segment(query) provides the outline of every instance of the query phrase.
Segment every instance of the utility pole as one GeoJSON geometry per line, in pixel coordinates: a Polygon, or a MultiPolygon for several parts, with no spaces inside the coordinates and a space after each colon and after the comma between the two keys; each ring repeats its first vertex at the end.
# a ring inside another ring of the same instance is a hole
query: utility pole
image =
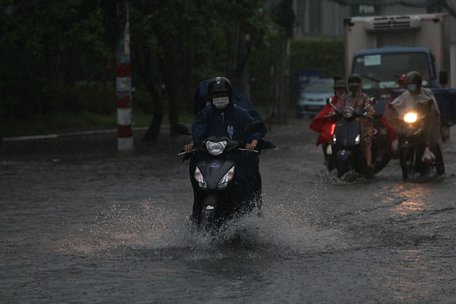
{"type": "Polygon", "coordinates": [[[280,52],[277,67],[278,65],[275,83],[275,100],[271,119],[275,122],[282,123],[286,123],[285,104],[289,99],[290,81],[290,50],[291,40],[293,33],[295,16],[293,9],[293,0],[282,0],[276,9],[276,23],[281,27],[280,32],[281,32],[279,40],[280,46],[280,52]]]}
{"type": "Polygon", "coordinates": [[[131,73],[130,50],[129,16],[129,11],[128,2],[127,1],[118,4],[118,15],[120,19],[119,23],[120,27],[118,42],[116,50],[116,80],[117,112],[118,136],[118,151],[129,151],[133,150],[132,114],[132,88],[131,73]]]}

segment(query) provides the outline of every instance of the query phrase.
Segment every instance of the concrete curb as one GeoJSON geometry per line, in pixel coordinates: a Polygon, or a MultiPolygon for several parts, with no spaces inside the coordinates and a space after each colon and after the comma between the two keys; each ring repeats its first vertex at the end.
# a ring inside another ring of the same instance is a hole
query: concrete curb
{"type": "MultiPolygon", "coordinates": [[[[66,133],[56,134],[33,135],[28,136],[6,137],[5,136],[2,140],[5,142],[28,141],[34,140],[53,139],[68,137],[83,136],[90,135],[105,134],[109,134],[116,133],[118,129],[106,129],[102,130],[92,130],[66,133]]],[[[133,129],[133,131],[144,131],[148,129],[148,127],[138,127],[133,129]]],[[[163,126],[160,128],[169,128],[169,126],[163,126]]]]}

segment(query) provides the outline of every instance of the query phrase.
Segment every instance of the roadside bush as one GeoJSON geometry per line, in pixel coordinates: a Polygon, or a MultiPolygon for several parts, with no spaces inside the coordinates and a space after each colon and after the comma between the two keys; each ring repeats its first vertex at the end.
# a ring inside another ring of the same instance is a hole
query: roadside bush
{"type": "MultiPolygon", "coordinates": [[[[291,45],[290,70],[290,101],[286,103],[290,106],[294,106],[294,102],[297,98],[298,88],[298,81],[299,71],[303,69],[310,68],[321,69],[323,77],[331,78],[337,75],[344,76],[344,46],[343,41],[330,41],[320,40],[316,41],[302,40],[294,40],[291,45]]],[[[253,51],[250,61],[251,83],[251,94],[254,104],[264,107],[271,107],[274,101],[274,75],[278,58],[279,50],[276,41],[278,37],[271,37],[271,41],[265,47],[253,51]]]]}
{"type": "Polygon", "coordinates": [[[344,75],[344,45],[343,41],[323,41],[325,40],[315,41],[296,40],[292,42],[291,51],[290,67],[291,83],[291,97],[296,101],[298,90],[298,81],[299,71],[303,69],[310,68],[320,69],[322,72],[322,76],[326,78],[331,78],[344,75]]]}
{"type": "Polygon", "coordinates": [[[116,101],[115,86],[111,83],[107,83],[99,82],[101,83],[88,84],[84,84],[73,87],[76,98],[72,101],[77,108],[78,112],[82,111],[90,113],[98,114],[107,115],[114,113],[116,109],[116,101]]]}
{"type": "Polygon", "coordinates": [[[116,103],[115,88],[112,83],[82,83],[70,84],[59,82],[42,81],[34,84],[21,84],[20,87],[9,87],[5,94],[3,109],[3,116],[6,118],[26,118],[32,115],[40,114],[61,113],[68,113],[75,114],[82,111],[91,113],[108,115],[113,113],[116,108],[116,103]],[[26,90],[22,89],[25,87],[29,88],[26,90]]]}

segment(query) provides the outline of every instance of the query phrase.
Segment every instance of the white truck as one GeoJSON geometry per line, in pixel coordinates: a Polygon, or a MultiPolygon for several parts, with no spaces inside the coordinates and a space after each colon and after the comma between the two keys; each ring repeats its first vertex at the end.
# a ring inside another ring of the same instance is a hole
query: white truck
{"type": "Polygon", "coordinates": [[[423,86],[431,88],[435,94],[441,110],[443,119],[449,124],[456,122],[456,90],[443,87],[456,87],[456,73],[455,69],[456,55],[455,47],[451,49],[454,54],[450,55],[450,27],[449,16],[443,13],[433,14],[401,15],[362,17],[354,17],[344,20],[345,40],[345,66],[346,75],[357,73],[363,78],[363,90],[370,95],[376,97],[380,102],[376,110],[381,112],[382,100],[387,101],[396,95],[401,87],[401,76],[412,70],[420,72],[423,78],[423,86]]]}

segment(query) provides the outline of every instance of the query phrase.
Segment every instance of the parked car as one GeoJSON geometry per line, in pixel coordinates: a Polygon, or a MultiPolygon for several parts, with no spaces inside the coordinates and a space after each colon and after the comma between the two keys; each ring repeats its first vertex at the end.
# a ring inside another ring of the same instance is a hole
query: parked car
{"type": "Polygon", "coordinates": [[[314,117],[326,104],[327,99],[334,95],[334,80],[327,78],[321,78],[312,80],[306,85],[297,102],[298,114],[301,117],[306,115],[310,115],[310,117],[314,117]]]}

